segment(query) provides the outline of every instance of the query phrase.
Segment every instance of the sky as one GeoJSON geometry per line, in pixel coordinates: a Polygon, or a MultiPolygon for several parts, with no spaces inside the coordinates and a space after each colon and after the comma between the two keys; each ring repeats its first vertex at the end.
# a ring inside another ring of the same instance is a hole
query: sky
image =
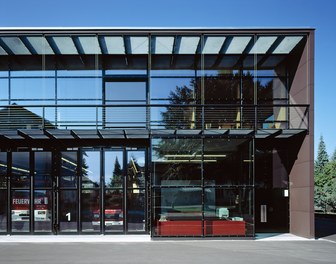
{"type": "Polygon", "coordinates": [[[323,136],[329,155],[336,151],[336,124],[334,115],[336,94],[336,83],[333,78],[334,68],[333,64],[336,60],[335,46],[336,42],[335,28],[336,24],[336,0],[233,0],[176,0],[162,1],[134,0],[130,1],[100,0],[91,1],[79,0],[3,0],[1,7],[0,22],[0,27],[221,27],[225,28],[230,27],[237,28],[264,27],[308,27],[316,29],[315,40],[315,154],[321,136],[323,136]]]}

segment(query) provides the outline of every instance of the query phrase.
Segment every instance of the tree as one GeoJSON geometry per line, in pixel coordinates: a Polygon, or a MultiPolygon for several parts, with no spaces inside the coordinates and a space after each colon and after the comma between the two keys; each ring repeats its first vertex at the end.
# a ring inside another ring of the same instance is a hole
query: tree
{"type": "Polygon", "coordinates": [[[118,160],[118,157],[116,157],[114,165],[113,175],[112,176],[111,181],[108,186],[111,187],[122,187],[123,181],[123,177],[121,168],[120,164],[118,160]]]}
{"type": "Polygon", "coordinates": [[[315,162],[315,174],[321,173],[323,170],[325,165],[329,162],[328,155],[326,150],[326,146],[324,142],[323,138],[321,135],[318,149],[317,159],[315,162]]]}
{"type": "Polygon", "coordinates": [[[336,151],[332,154],[330,161],[328,159],[328,155],[326,151],[326,147],[322,136],[321,136],[319,145],[318,150],[317,160],[315,162],[315,169],[314,167],[315,175],[315,193],[314,198],[315,202],[315,206],[322,209],[326,212],[331,209],[336,211],[336,151]]]}
{"type": "Polygon", "coordinates": [[[336,162],[336,149],[335,149],[330,159],[330,161],[336,162]]]}

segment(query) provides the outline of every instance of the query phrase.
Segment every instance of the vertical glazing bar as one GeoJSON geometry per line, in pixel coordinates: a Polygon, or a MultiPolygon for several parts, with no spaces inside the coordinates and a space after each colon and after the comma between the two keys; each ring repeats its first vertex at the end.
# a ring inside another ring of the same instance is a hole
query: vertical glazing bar
{"type": "MultiPolygon", "coordinates": [[[[204,206],[205,198],[204,175],[204,138],[202,138],[201,141],[202,146],[201,147],[201,160],[202,158],[201,167],[201,185],[202,191],[201,195],[202,195],[201,199],[202,205],[201,205],[202,225],[202,236],[203,238],[206,234],[205,229],[205,219],[204,214],[205,204],[204,206]]],[[[204,66],[204,55],[203,51],[204,43],[204,34],[202,34],[201,37],[201,77],[202,105],[202,130],[206,129],[205,128],[205,111],[204,106],[205,100],[204,95],[205,97],[205,90],[204,83],[205,85],[204,76],[205,71],[204,66]]]]}
{"type": "Polygon", "coordinates": [[[57,78],[58,80],[57,73],[57,69],[55,69],[55,128],[57,128],[58,124],[58,111],[57,104],[58,100],[57,95],[57,89],[58,91],[57,87],[58,85],[57,78]]]}
{"type": "Polygon", "coordinates": [[[104,200],[105,194],[105,152],[103,147],[100,152],[100,158],[101,156],[100,163],[100,168],[101,168],[100,172],[101,177],[100,178],[100,206],[99,204],[100,210],[100,222],[101,224],[100,229],[100,233],[103,234],[105,233],[105,208],[104,210],[105,204],[105,198],[104,200]]]}
{"type": "Polygon", "coordinates": [[[81,202],[82,204],[81,198],[81,194],[82,176],[82,171],[83,161],[82,157],[83,153],[82,149],[80,149],[76,151],[77,153],[77,193],[77,203],[78,205],[76,215],[77,213],[77,233],[81,233],[82,229],[81,216],[81,202]]]}
{"type": "Polygon", "coordinates": [[[33,165],[35,160],[34,153],[35,152],[31,151],[27,153],[29,153],[29,164],[30,170],[29,168],[30,178],[30,210],[29,214],[30,218],[30,233],[33,233],[34,231],[35,221],[34,220],[35,213],[34,209],[35,205],[35,201],[34,184],[34,174],[35,166],[33,165]]]}
{"type": "MultiPolygon", "coordinates": [[[[254,76],[253,80],[254,84],[254,119],[254,128],[252,129],[257,130],[258,128],[258,109],[257,102],[258,104],[257,95],[258,91],[257,90],[257,78],[258,78],[257,57],[258,56],[256,52],[254,54],[254,63],[253,61],[254,67],[254,76]]],[[[254,35],[254,43],[258,42],[257,41],[258,36],[256,35],[254,35]]]]}
{"type": "Polygon", "coordinates": [[[241,67],[238,72],[239,76],[240,84],[240,118],[239,116],[240,120],[240,129],[244,128],[243,127],[243,108],[244,110],[243,105],[243,71],[242,67],[241,67]]]}
{"type": "Polygon", "coordinates": [[[8,152],[7,153],[7,232],[8,234],[11,233],[11,211],[11,182],[12,168],[11,170],[12,164],[12,150],[8,152]]]}
{"type": "Polygon", "coordinates": [[[255,188],[256,190],[255,183],[255,167],[256,169],[255,158],[256,150],[255,137],[253,137],[252,140],[252,153],[253,157],[252,158],[253,162],[252,166],[252,185],[253,187],[251,193],[251,197],[249,209],[250,210],[249,214],[253,216],[254,221],[253,226],[252,235],[255,236],[255,218],[256,220],[255,211],[256,213],[255,206],[256,206],[255,201],[255,188]]]}
{"type": "Polygon", "coordinates": [[[96,128],[98,131],[98,106],[95,107],[96,111],[96,128]]]}
{"type": "Polygon", "coordinates": [[[45,127],[45,106],[43,106],[42,109],[42,129],[46,128],[45,127]]]}
{"type": "Polygon", "coordinates": [[[8,104],[11,105],[11,70],[8,70],[8,104]]]}
{"type": "Polygon", "coordinates": [[[127,166],[128,162],[127,157],[127,152],[126,148],[123,148],[123,162],[124,166],[123,171],[123,222],[123,230],[124,234],[126,234],[128,230],[128,217],[127,198],[127,166]]]}
{"type": "Polygon", "coordinates": [[[285,86],[286,93],[286,97],[287,101],[286,99],[287,109],[287,116],[286,129],[290,129],[290,113],[291,107],[290,109],[289,87],[289,73],[287,68],[286,71],[286,88],[285,86]]]}
{"type": "Polygon", "coordinates": [[[103,77],[102,82],[102,129],[104,129],[106,125],[106,89],[105,74],[105,70],[102,70],[102,76],[103,74],[102,79],[103,77]]]}
{"type": "Polygon", "coordinates": [[[151,118],[150,98],[151,100],[150,95],[151,73],[151,62],[152,44],[152,38],[151,34],[149,34],[148,39],[149,43],[148,48],[149,46],[148,55],[147,72],[147,76],[146,95],[146,105],[147,103],[146,112],[146,128],[149,129],[151,128],[151,122],[150,124],[151,118]]]}

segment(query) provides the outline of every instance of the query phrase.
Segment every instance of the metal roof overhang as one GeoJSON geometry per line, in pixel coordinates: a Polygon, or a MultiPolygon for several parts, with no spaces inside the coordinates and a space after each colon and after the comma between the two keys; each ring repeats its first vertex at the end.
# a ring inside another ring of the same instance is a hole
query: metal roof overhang
{"type": "Polygon", "coordinates": [[[257,139],[286,139],[308,132],[304,129],[261,129],[256,131],[249,129],[245,129],[201,130],[167,129],[168,130],[158,129],[151,130],[143,129],[116,129],[82,130],[69,130],[47,129],[19,129],[17,130],[0,130],[0,140],[7,141],[22,141],[27,140],[31,141],[52,140],[60,141],[67,140],[85,141],[90,140],[135,140],[139,139],[144,140],[152,138],[196,138],[200,137],[209,138],[251,138],[253,137],[257,139]]]}
{"type": "Polygon", "coordinates": [[[183,69],[193,67],[199,67],[200,60],[197,55],[204,56],[204,64],[206,68],[222,69],[231,68],[240,62],[246,67],[254,67],[257,63],[260,67],[273,68],[280,64],[297,47],[304,41],[311,30],[306,29],[296,30],[270,30],[252,29],[248,30],[192,29],[173,30],[163,29],[133,29],[128,30],[114,29],[82,29],[49,29],[41,30],[35,29],[20,30],[0,29],[0,69],[22,70],[53,69],[57,63],[57,69],[95,69],[97,65],[95,57],[100,56],[104,61],[100,63],[113,69],[140,68],[145,64],[141,59],[151,54],[153,58],[152,67],[160,69],[171,68],[183,69]],[[42,66],[41,56],[45,56],[45,61],[42,66]]]}

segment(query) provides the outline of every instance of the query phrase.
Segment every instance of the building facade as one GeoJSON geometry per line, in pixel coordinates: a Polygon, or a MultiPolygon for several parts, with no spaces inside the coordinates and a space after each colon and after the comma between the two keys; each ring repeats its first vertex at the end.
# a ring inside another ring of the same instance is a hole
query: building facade
{"type": "Polygon", "coordinates": [[[314,29],[209,29],[73,28],[0,28],[0,234],[149,234],[154,237],[252,237],[261,232],[287,232],[306,237],[314,237],[313,178],[314,94],[314,29]]]}

